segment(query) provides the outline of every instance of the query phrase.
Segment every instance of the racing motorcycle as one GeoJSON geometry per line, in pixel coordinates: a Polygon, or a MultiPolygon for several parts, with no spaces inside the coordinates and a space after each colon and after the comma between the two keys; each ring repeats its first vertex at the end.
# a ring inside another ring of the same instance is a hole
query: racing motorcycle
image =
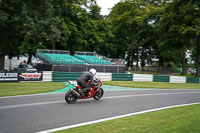
{"type": "MultiPolygon", "coordinates": [[[[94,78],[94,82],[93,80],[95,86],[88,91],[85,96],[81,96],[80,92],[82,88],[82,87],[77,84],[77,81],[68,81],[69,83],[75,87],[75,88],[69,90],[65,95],[65,101],[70,104],[76,103],[75,102],[79,99],[83,99],[94,98],[96,100],[102,99],[100,98],[103,96],[104,92],[105,91],[101,88],[103,84],[101,80],[96,78],[95,80],[94,78]]],[[[90,82],[91,81],[87,82],[90,83],[90,82]]]]}

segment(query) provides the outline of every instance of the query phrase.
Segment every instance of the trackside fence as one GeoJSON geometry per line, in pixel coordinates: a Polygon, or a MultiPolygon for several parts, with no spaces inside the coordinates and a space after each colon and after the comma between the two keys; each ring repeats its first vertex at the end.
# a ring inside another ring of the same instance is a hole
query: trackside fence
{"type": "Polygon", "coordinates": [[[153,82],[169,82],[170,80],[170,76],[160,75],[153,75],[153,82]]]}
{"type": "MultiPolygon", "coordinates": [[[[200,83],[200,78],[192,77],[174,76],[164,75],[160,75],[142,74],[133,74],[115,73],[97,73],[97,75],[96,76],[100,78],[103,81],[140,81],[157,82],[162,82],[179,83],[200,83]]],[[[45,72],[44,70],[43,75],[43,81],[63,82],[65,82],[69,80],[77,80],[77,78],[84,72],[59,72],[51,71],[45,72]]]]}
{"type": "Polygon", "coordinates": [[[149,74],[133,74],[133,81],[146,81],[153,82],[153,75],[149,74]]]}
{"type": "Polygon", "coordinates": [[[43,81],[52,81],[52,71],[43,71],[43,81]]]}
{"type": "Polygon", "coordinates": [[[120,73],[122,74],[112,73],[112,81],[132,81],[133,79],[133,74],[124,74],[120,73]]]}
{"type": "Polygon", "coordinates": [[[79,76],[83,74],[83,72],[52,72],[52,81],[55,82],[65,82],[69,80],[77,80],[78,77],[81,77],[79,76]]]}
{"type": "MultiPolygon", "coordinates": [[[[66,82],[69,80],[77,80],[77,78],[84,72],[66,72],[48,71],[45,71],[41,72],[33,72],[35,73],[25,72],[20,73],[12,72],[1,72],[0,75],[0,82],[19,82],[24,81],[22,82],[31,81],[35,81],[62,82],[66,82]]],[[[194,77],[173,76],[165,75],[161,75],[141,74],[135,74],[115,73],[104,73],[98,72],[96,76],[102,80],[103,81],[140,81],[157,82],[161,82],[180,83],[200,83],[200,78],[194,77]]]]}
{"type": "MultiPolygon", "coordinates": [[[[67,72],[49,71],[45,71],[41,72],[23,72],[19,73],[15,72],[0,72],[0,82],[19,82],[24,81],[22,82],[31,81],[35,81],[62,82],[66,82],[69,80],[77,80],[78,77],[84,73],[82,72],[67,72]]],[[[162,75],[142,74],[135,74],[115,73],[108,73],[98,72],[96,76],[102,80],[103,81],[140,81],[157,82],[161,82],[180,83],[200,83],[200,78],[194,77],[173,76],[167,75],[162,75]]]]}

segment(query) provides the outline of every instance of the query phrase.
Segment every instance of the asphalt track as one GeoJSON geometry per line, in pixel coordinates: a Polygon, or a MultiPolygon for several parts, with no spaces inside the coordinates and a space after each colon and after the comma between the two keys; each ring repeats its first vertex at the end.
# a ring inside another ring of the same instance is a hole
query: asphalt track
{"type": "Polygon", "coordinates": [[[0,98],[0,133],[29,133],[43,131],[51,129],[70,125],[92,121],[122,115],[141,111],[175,105],[194,103],[200,102],[200,90],[173,90],[167,89],[165,90],[129,90],[105,91],[104,97],[98,101],[92,100],[94,99],[80,100],[74,104],[68,104],[64,101],[64,97],[65,93],[61,93],[47,94],[38,95],[10,97],[0,98]]]}

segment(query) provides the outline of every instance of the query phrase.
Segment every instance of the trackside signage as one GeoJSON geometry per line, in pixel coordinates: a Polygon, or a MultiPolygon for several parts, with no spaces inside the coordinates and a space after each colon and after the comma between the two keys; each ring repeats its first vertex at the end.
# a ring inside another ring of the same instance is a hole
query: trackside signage
{"type": "Polygon", "coordinates": [[[19,80],[22,81],[41,81],[43,77],[43,73],[41,72],[31,73],[21,72],[23,73],[19,73],[19,80]]]}
{"type": "Polygon", "coordinates": [[[18,82],[19,81],[18,78],[18,73],[16,72],[0,72],[0,82],[18,82]]]}

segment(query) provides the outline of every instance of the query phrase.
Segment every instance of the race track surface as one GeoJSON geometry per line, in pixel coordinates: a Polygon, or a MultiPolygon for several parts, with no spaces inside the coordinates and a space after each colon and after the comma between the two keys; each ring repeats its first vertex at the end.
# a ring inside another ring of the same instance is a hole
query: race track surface
{"type": "Polygon", "coordinates": [[[105,91],[104,96],[101,100],[97,101],[93,100],[94,99],[80,100],[74,104],[67,104],[64,99],[65,93],[46,94],[40,95],[23,96],[15,97],[10,97],[0,98],[0,133],[30,133],[37,132],[60,127],[81,123],[91,121],[132,113],[146,110],[169,106],[176,105],[193,103],[200,102],[200,90],[166,90],[137,90],[109,91],[105,91]]]}

